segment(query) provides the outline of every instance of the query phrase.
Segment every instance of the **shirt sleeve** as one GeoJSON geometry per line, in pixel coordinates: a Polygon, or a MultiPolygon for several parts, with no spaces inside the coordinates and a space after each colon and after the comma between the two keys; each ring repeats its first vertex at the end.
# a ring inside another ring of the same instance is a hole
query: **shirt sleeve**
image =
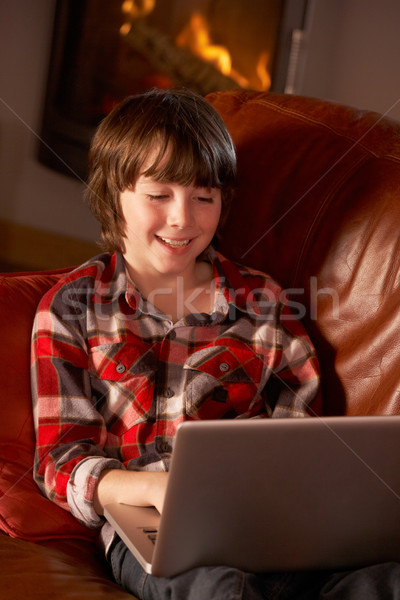
{"type": "Polygon", "coordinates": [[[320,375],[319,365],[314,347],[300,320],[291,311],[286,300],[278,303],[277,314],[275,356],[275,363],[271,380],[267,386],[266,393],[272,402],[269,402],[272,412],[271,417],[291,417],[314,416],[321,415],[320,375]]]}
{"type": "Polygon", "coordinates": [[[104,421],[91,394],[90,378],[88,370],[88,354],[79,319],[69,319],[68,306],[64,305],[63,311],[54,309],[53,297],[51,292],[44,297],[39,307],[34,322],[32,341],[31,373],[34,419],[36,435],[34,478],[44,495],[71,513],[89,527],[98,527],[104,522],[93,509],[93,495],[99,475],[106,468],[125,468],[120,461],[107,457],[104,451],[107,433],[104,421]]]}

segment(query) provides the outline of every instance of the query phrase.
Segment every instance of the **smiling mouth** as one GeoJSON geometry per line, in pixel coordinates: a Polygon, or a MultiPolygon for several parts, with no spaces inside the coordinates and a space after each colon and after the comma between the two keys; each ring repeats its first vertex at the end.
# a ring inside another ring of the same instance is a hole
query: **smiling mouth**
{"type": "Polygon", "coordinates": [[[165,245],[172,248],[181,248],[185,247],[189,245],[191,241],[191,239],[185,240],[175,240],[168,238],[161,237],[156,235],[156,238],[165,245]]]}

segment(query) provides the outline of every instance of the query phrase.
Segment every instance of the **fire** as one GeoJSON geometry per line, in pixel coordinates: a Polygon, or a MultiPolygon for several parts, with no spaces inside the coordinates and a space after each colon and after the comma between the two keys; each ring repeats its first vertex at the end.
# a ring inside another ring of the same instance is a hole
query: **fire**
{"type": "MultiPolygon", "coordinates": [[[[226,47],[213,44],[211,38],[209,29],[206,19],[198,12],[192,14],[189,22],[180,33],[175,40],[178,46],[188,48],[194,54],[211,63],[221,72],[236,81],[240,86],[245,88],[249,86],[249,80],[234,69],[232,65],[232,61],[230,53],[226,47]]],[[[258,60],[256,72],[261,84],[258,89],[265,90],[269,89],[271,82],[267,69],[268,60],[269,56],[267,52],[262,52],[258,60]]]]}
{"type": "Polygon", "coordinates": [[[156,0],[143,0],[138,2],[134,0],[124,0],[121,7],[122,12],[128,15],[132,18],[139,18],[143,17],[152,12],[155,6],[156,0]]]}
{"type": "Polygon", "coordinates": [[[257,76],[258,76],[261,82],[261,90],[263,91],[269,89],[271,85],[271,78],[267,69],[269,58],[269,52],[262,52],[259,57],[256,69],[257,76]]]}
{"type": "MultiPolygon", "coordinates": [[[[175,42],[177,46],[188,49],[195,55],[210,63],[223,74],[237,82],[240,87],[246,88],[250,87],[264,91],[270,89],[271,79],[268,71],[269,53],[264,50],[258,57],[250,83],[249,79],[233,68],[231,55],[228,49],[224,46],[213,43],[207,21],[200,12],[194,12],[188,23],[176,37],[175,42]]],[[[121,35],[126,36],[132,31],[133,24],[136,20],[144,18],[153,11],[157,0],[123,0],[121,4],[121,10],[126,20],[120,28],[121,35]]]]}
{"type": "Polygon", "coordinates": [[[188,48],[196,55],[208,62],[212,63],[219,71],[235,80],[240,86],[245,87],[249,84],[247,80],[233,69],[231,56],[227,48],[223,46],[213,44],[211,38],[207,22],[200,13],[193,13],[188,24],[175,39],[178,46],[188,48]]]}
{"type": "MultiPolygon", "coordinates": [[[[126,15],[126,18],[133,20],[144,17],[153,11],[155,6],[156,0],[143,0],[138,2],[137,0],[125,0],[122,2],[121,9],[122,13],[126,15]]],[[[127,21],[120,28],[120,34],[124,36],[128,35],[132,28],[132,23],[127,21]]]]}
{"type": "Polygon", "coordinates": [[[207,24],[201,13],[194,13],[191,17],[189,23],[181,32],[176,39],[177,46],[189,48],[193,53],[211,63],[225,75],[229,75],[231,71],[232,65],[230,53],[225,47],[212,44],[207,24]]]}

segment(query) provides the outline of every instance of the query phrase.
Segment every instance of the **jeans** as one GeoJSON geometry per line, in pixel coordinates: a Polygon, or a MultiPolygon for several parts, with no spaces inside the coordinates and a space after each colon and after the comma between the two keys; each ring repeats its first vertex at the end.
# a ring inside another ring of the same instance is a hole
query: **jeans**
{"type": "Polygon", "coordinates": [[[115,580],[127,591],[142,600],[311,600],[400,600],[400,563],[385,563],[352,571],[330,572],[309,572],[254,574],[227,567],[204,567],[196,568],[171,578],[158,578],[146,573],[119,537],[109,552],[109,556],[115,580]]]}

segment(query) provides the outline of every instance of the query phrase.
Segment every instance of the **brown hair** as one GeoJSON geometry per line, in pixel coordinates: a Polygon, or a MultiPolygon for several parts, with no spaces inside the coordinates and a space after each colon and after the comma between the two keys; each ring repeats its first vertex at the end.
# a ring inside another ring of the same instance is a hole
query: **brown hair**
{"type": "Polygon", "coordinates": [[[89,177],[86,198],[93,213],[101,224],[103,245],[107,251],[124,251],[125,224],[120,205],[120,193],[126,189],[133,188],[147,159],[158,148],[153,164],[143,173],[160,181],[166,180],[185,185],[194,184],[203,187],[216,187],[221,189],[222,207],[222,220],[226,214],[234,188],[236,173],[236,157],[233,142],[222,119],[212,106],[202,97],[188,90],[161,90],[155,89],[140,95],[128,97],[112,110],[99,126],[93,139],[89,155],[89,177]],[[161,162],[168,149],[168,160],[161,162]]]}

